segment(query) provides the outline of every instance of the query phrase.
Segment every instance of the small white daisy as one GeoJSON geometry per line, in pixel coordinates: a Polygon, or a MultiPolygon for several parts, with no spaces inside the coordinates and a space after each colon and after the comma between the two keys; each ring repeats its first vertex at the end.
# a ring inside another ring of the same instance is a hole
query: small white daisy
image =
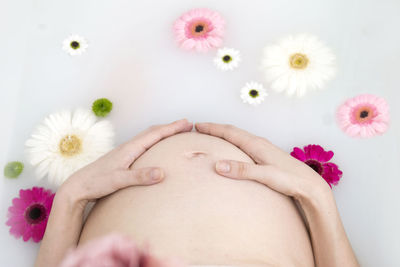
{"type": "Polygon", "coordinates": [[[241,90],[241,97],[244,103],[247,103],[253,105],[257,105],[264,101],[264,98],[268,95],[262,84],[254,82],[248,82],[241,90]]]}
{"type": "Polygon", "coordinates": [[[238,67],[241,60],[240,53],[239,51],[231,48],[222,48],[217,51],[217,54],[214,60],[215,65],[220,69],[224,71],[228,70],[232,70],[238,67]]]}
{"type": "Polygon", "coordinates": [[[43,178],[47,175],[50,182],[56,185],[60,185],[72,174],[79,169],[95,160],[112,149],[113,145],[114,130],[110,122],[105,120],[97,122],[96,116],[88,110],[83,110],[79,109],[73,112],[69,111],[64,111],[52,114],[45,118],[43,122],[37,127],[29,139],[25,142],[28,161],[34,166],[36,166],[36,174],[39,179],[43,178]]]}
{"type": "Polygon", "coordinates": [[[335,56],[329,48],[327,47],[315,36],[307,34],[300,34],[293,36],[289,36],[277,44],[265,47],[262,65],[266,78],[272,89],[278,92],[286,91],[287,95],[291,96],[295,94],[299,97],[303,96],[310,89],[322,89],[327,81],[333,78],[336,72],[335,63],[335,56]]]}
{"type": "Polygon", "coordinates": [[[78,35],[70,35],[70,36],[66,38],[63,42],[63,47],[62,45],[63,50],[73,56],[75,55],[79,55],[85,52],[88,46],[86,39],[78,35]]]}

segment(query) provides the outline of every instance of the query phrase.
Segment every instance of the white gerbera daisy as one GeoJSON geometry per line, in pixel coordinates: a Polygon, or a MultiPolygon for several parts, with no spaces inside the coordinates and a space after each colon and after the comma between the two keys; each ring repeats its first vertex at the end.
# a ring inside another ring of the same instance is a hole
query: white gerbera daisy
{"type": "Polygon", "coordinates": [[[279,44],[268,46],[264,48],[264,57],[262,61],[262,65],[267,81],[271,83],[271,88],[279,92],[286,91],[287,95],[291,96],[295,94],[299,97],[303,96],[309,89],[322,89],[326,82],[334,77],[335,73],[335,57],[331,50],[327,47],[313,35],[305,34],[290,36],[284,39],[279,44]]]}
{"type": "Polygon", "coordinates": [[[217,54],[214,60],[215,65],[220,69],[224,71],[228,70],[232,70],[238,67],[241,60],[239,51],[231,48],[222,48],[217,51],[217,54]]]}
{"type": "Polygon", "coordinates": [[[73,112],[69,111],[64,111],[52,114],[45,118],[43,122],[36,129],[31,136],[26,142],[28,160],[32,165],[36,166],[36,174],[39,179],[43,178],[47,175],[50,182],[56,185],[60,185],[72,174],[79,169],[95,160],[113,148],[113,143],[114,131],[110,122],[105,120],[97,122],[95,116],[88,110],[83,110],[79,109],[73,112]]]}
{"type": "Polygon", "coordinates": [[[63,50],[73,56],[75,55],[79,55],[86,51],[88,44],[86,40],[82,37],[78,35],[70,35],[70,36],[66,38],[63,42],[63,50]]]}
{"type": "Polygon", "coordinates": [[[252,105],[257,105],[264,101],[264,98],[268,95],[262,84],[254,82],[248,82],[241,90],[241,97],[244,103],[248,103],[252,105]]]}

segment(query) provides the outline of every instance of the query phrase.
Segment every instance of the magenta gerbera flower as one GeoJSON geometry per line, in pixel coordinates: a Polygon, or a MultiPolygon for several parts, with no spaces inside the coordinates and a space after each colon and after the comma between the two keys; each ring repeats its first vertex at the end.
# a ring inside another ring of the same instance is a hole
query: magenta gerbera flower
{"type": "Polygon", "coordinates": [[[52,205],[55,194],[50,191],[43,188],[33,187],[32,189],[20,190],[19,194],[19,198],[14,198],[12,201],[13,205],[9,207],[8,219],[6,223],[10,227],[10,233],[17,238],[22,237],[25,242],[32,238],[34,242],[39,242],[43,237],[52,205]]]}
{"type": "Polygon", "coordinates": [[[388,129],[389,123],[389,108],[387,103],[384,98],[368,94],[363,94],[347,100],[344,104],[339,107],[337,115],[338,124],[343,131],[350,136],[355,137],[361,137],[365,138],[372,137],[378,134],[383,134],[388,129]]]}
{"type": "Polygon", "coordinates": [[[342,171],[338,168],[339,167],[335,164],[328,161],[333,157],[334,153],[331,151],[325,151],[321,146],[317,145],[308,145],[303,148],[303,150],[297,147],[295,147],[291,153],[292,156],[306,164],[323,177],[330,187],[337,184],[340,179],[342,175],[342,171]]]}
{"type": "Polygon", "coordinates": [[[199,8],[188,11],[175,21],[174,25],[174,29],[176,40],[183,49],[190,50],[195,50],[199,52],[205,52],[212,48],[220,47],[222,44],[222,39],[224,32],[225,22],[219,13],[206,8],[199,8]]]}

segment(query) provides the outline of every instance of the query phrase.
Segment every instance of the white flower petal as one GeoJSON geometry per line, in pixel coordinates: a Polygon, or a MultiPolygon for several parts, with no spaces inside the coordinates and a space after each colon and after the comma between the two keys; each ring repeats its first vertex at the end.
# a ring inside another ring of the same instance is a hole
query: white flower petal
{"type": "Polygon", "coordinates": [[[217,68],[218,68],[223,71],[232,70],[238,67],[241,60],[240,53],[239,51],[231,48],[222,48],[217,51],[217,54],[213,61],[217,68]],[[228,62],[226,62],[222,59],[226,56],[228,56],[232,59],[228,62]]]}
{"type": "Polygon", "coordinates": [[[88,47],[88,43],[87,43],[86,39],[78,35],[70,35],[63,41],[62,48],[63,50],[72,56],[79,55],[85,52],[88,47]],[[79,43],[79,47],[75,49],[71,47],[71,43],[74,42],[74,41],[79,43]]]}
{"type": "Polygon", "coordinates": [[[97,118],[92,112],[85,110],[77,110],[74,112],[68,111],[64,111],[52,114],[46,117],[42,123],[34,131],[31,137],[25,142],[27,161],[36,167],[36,177],[41,178],[47,175],[48,180],[55,185],[60,185],[74,172],[108,152],[113,148],[113,142],[114,132],[111,123],[105,120],[96,123],[97,118]],[[80,142],[80,148],[74,155],[63,155],[60,149],[60,143],[66,136],[75,136],[80,142]]]}
{"type": "Polygon", "coordinates": [[[283,39],[277,44],[270,45],[264,48],[264,56],[261,63],[262,68],[264,71],[267,82],[269,82],[272,89],[280,92],[285,91],[288,96],[296,95],[300,97],[305,95],[309,89],[321,89],[325,86],[326,82],[330,80],[335,76],[336,71],[335,60],[335,56],[328,47],[327,47],[315,36],[308,34],[301,34],[293,36],[289,36],[283,39]],[[308,60],[308,64],[303,68],[292,68],[290,62],[291,56],[299,53],[306,56],[308,60]]]}
{"type": "Polygon", "coordinates": [[[264,88],[262,84],[254,82],[249,82],[241,89],[241,93],[240,95],[242,99],[243,102],[246,103],[253,105],[257,105],[264,101],[264,98],[268,95],[264,88]],[[253,90],[255,90],[259,93],[256,97],[252,97],[249,92],[253,90]]]}

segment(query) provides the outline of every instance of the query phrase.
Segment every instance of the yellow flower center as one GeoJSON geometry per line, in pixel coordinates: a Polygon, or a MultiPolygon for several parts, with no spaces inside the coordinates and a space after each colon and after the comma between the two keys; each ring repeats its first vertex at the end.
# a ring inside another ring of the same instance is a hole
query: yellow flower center
{"type": "Polygon", "coordinates": [[[294,53],[296,54],[291,55],[289,61],[291,67],[295,69],[305,69],[307,66],[309,62],[309,61],[308,57],[304,54],[298,53],[294,53]]]}
{"type": "Polygon", "coordinates": [[[81,141],[77,136],[73,135],[68,135],[61,139],[61,140],[59,144],[60,151],[63,156],[73,156],[81,152],[81,141]]]}

